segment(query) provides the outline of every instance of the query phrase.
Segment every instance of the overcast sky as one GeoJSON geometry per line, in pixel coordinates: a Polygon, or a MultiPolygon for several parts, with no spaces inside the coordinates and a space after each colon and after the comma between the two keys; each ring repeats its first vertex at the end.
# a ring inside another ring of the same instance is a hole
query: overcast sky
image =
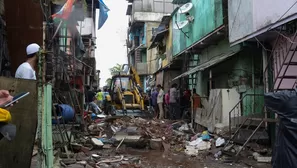
{"type": "MultiPolygon", "coordinates": [[[[109,68],[113,67],[117,63],[124,64],[122,63],[127,63],[127,53],[125,43],[128,24],[128,18],[126,15],[127,4],[128,4],[126,0],[104,0],[104,3],[108,6],[110,10],[108,13],[108,19],[100,30],[97,30],[96,35],[97,38],[96,43],[97,48],[96,51],[96,68],[101,71],[100,78],[101,76],[100,87],[104,86],[106,79],[110,77],[109,68]]],[[[97,10],[97,17],[96,22],[97,20],[96,27],[98,24],[99,10],[97,10]]]]}

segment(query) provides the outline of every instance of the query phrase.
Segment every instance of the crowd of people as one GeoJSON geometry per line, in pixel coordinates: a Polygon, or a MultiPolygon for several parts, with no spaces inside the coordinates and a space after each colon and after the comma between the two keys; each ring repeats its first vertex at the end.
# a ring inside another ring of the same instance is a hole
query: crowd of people
{"type": "Polygon", "coordinates": [[[147,90],[148,95],[150,103],[150,106],[152,106],[154,110],[154,118],[163,119],[168,119],[175,120],[183,118],[187,111],[190,111],[191,105],[193,101],[193,106],[194,112],[197,108],[201,107],[201,97],[196,93],[196,89],[190,90],[186,89],[180,94],[182,89],[178,89],[178,85],[177,84],[173,84],[169,90],[165,93],[163,88],[160,84],[150,90],[147,90]]]}
{"type": "Polygon", "coordinates": [[[95,113],[98,114],[104,112],[100,109],[103,109],[105,107],[106,103],[106,96],[109,95],[107,88],[104,88],[103,91],[103,93],[101,89],[96,90],[98,91],[94,91],[89,87],[91,86],[86,86],[85,102],[87,107],[86,108],[95,113]]]}
{"type": "MultiPolygon", "coordinates": [[[[192,101],[193,105],[194,112],[198,107],[201,107],[201,97],[196,93],[196,89],[190,90],[184,89],[182,93],[177,84],[173,84],[169,90],[165,92],[163,87],[159,84],[151,89],[146,90],[146,99],[145,104],[153,109],[154,115],[153,113],[155,119],[166,119],[177,120],[185,117],[186,113],[190,112],[192,101]]],[[[89,86],[86,86],[86,91],[85,100],[88,110],[98,114],[104,112],[100,109],[105,109],[106,101],[106,96],[109,95],[107,88],[104,88],[103,91],[99,88],[97,91],[93,91],[89,86]]]]}

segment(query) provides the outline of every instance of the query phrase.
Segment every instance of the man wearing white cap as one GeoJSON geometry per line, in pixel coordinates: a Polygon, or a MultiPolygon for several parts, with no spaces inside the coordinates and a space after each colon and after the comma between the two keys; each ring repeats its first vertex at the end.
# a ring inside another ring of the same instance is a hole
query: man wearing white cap
{"type": "Polygon", "coordinates": [[[28,45],[26,49],[27,57],[27,61],[21,64],[18,68],[15,74],[15,78],[19,78],[26,79],[36,80],[36,77],[34,67],[36,66],[37,62],[37,53],[39,52],[40,48],[39,44],[33,43],[29,45],[28,45]]]}

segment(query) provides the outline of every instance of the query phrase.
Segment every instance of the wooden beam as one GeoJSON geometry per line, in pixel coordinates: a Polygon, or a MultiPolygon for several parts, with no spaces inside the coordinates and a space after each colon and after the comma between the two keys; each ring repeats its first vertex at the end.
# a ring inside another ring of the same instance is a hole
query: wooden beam
{"type": "Polygon", "coordinates": [[[0,88],[7,90],[12,90],[11,94],[16,95],[22,92],[31,92],[28,96],[22,99],[16,104],[8,109],[11,113],[12,119],[11,123],[17,126],[16,135],[15,139],[11,142],[9,142],[4,139],[0,140],[0,167],[5,168],[24,167],[29,168],[31,164],[32,153],[35,140],[37,121],[37,82],[32,80],[27,80],[11,78],[0,77],[0,88]]]}

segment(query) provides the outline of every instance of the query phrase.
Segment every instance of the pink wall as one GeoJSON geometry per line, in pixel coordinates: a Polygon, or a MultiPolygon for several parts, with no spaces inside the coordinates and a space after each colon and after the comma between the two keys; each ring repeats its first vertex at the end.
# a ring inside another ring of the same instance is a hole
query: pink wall
{"type": "Polygon", "coordinates": [[[275,81],[274,89],[292,89],[297,84],[295,84],[297,76],[297,51],[294,54],[294,50],[297,50],[297,39],[296,38],[293,44],[287,39],[283,37],[279,37],[281,38],[277,41],[274,41],[273,44],[277,43],[277,47],[276,45],[274,52],[273,50],[273,55],[274,61],[273,59],[274,69],[274,83],[275,81]],[[293,61],[296,65],[291,65],[293,61]],[[290,65],[284,65],[282,64],[286,63],[290,65]],[[289,63],[291,58],[292,58],[291,62],[290,64],[289,63]],[[281,80],[282,75],[283,79],[281,80]],[[293,76],[294,78],[291,77],[293,76]],[[287,71],[286,70],[287,67],[287,71]]]}

